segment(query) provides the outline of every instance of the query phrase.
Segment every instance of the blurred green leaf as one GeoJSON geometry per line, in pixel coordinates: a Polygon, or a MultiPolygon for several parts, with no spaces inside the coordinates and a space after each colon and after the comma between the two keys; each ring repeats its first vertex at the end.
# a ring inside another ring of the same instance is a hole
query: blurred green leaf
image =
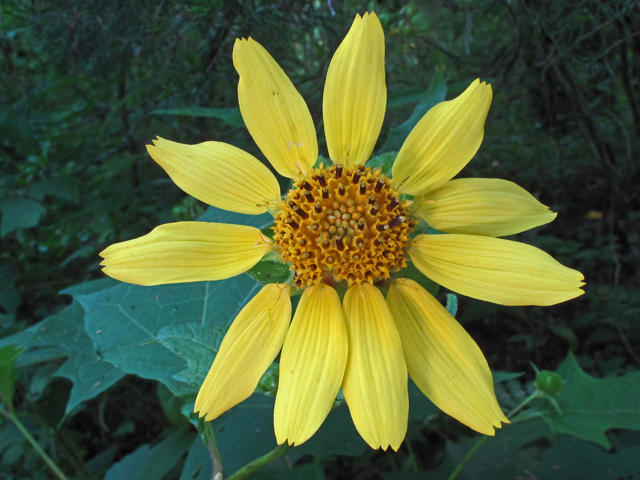
{"type": "Polygon", "coordinates": [[[576,335],[572,329],[566,326],[543,321],[532,319],[533,322],[547,329],[557,336],[567,341],[568,346],[570,351],[574,351],[577,349],[579,341],[576,335]]]}
{"type": "MultiPolygon", "coordinates": [[[[526,446],[548,435],[548,428],[541,420],[517,424],[503,425],[503,429],[496,429],[496,435],[487,442],[477,454],[473,456],[457,478],[457,480],[491,480],[502,479],[527,478],[526,471],[536,465],[537,449],[526,446]]],[[[404,477],[407,479],[434,480],[446,479],[474,445],[481,439],[477,437],[463,438],[455,443],[447,439],[445,450],[445,455],[438,467],[424,474],[404,477]]],[[[392,480],[398,477],[391,475],[383,475],[384,480],[392,480]]]]}
{"type": "Polygon", "coordinates": [[[2,397],[2,401],[11,412],[13,408],[13,396],[15,384],[17,377],[17,373],[14,368],[14,363],[22,351],[19,347],[13,345],[10,345],[0,348],[0,396],[2,397]]]}
{"type": "Polygon", "coordinates": [[[514,373],[498,371],[497,371],[492,372],[492,373],[494,384],[497,383],[508,381],[513,379],[518,378],[524,375],[524,373],[514,373]]]}
{"type": "Polygon", "coordinates": [[[0,308],[4,310],[7,314],[11,315],[15,314],[21,302],[21,296],[15,286],[15,276],[12,267],[9,265],[2,265],[0,268],[0,308]]]}
{"type": "Polygon", "coordinates": [[[9,233],[22,228],[30,228],[38,225],[40,218],[46,211],[45,207],[36,201],[24,198],[5,198],[0,200],[0,209],[2,212],[2,221],[0,225],[0,237],[5,238],[9,233]]]}
{"type": "Polygon", "coordinates": [[[72,184],[69,179],[59,178],[52,178],[50,179],[45,179],[29,187],[28,196],[36,200],[42,201],[47,195],[56,197],[71,201],[76,200],[78,195],[78,191],[72,184]]]}
{"type": "Polygon", "coordinates": [[[424,115],[435,105],[445,100],[447,90],[447,86],[444,77],[438,68],[436,68],[432,81],[419,103],[415,108],[409,119],[400,125],[391,128],[384,144],[380,149],[380,152],[398,152],[407,137],[411,131],[424,115]]]}
{"type": "Polygon", "coordinates": [[[563,435],[547,450],[542,455],[542,461],[531,470],[532,477],[548,480],[584,480],[589,479],[598,480],[639,479],[640,475],[639,463],[640,453],[640,446],[631,447],[617,452],[608,452],[586,441],[573,437],[563,435]]]}
{"type": "Polygon", "coordinates": [[[590,376],[581,369],[571,352],[556,372],[565,382],[562,392],[554,397],[562,413],[558,412],[548,400],[542,399],[539,411],[554,433],[567,433],[596,443],[606,448],[610,448],[610,441],[605,435],[606,431],[612,428],[620,428],[640,430],[640,372],[631,372],[619,377],[610,377],[599,379],[590,376]]]}
{"type": "Polygon", "coordinates": [[[161,115],[174,115],[183,116],[204,117],[220,119],[230,126],[244,127],[244,123],[239,108],[216,108],[194,107],[185,107],[181,108],[177,108],[156,110],[149,112],[150,114],[161,115]]]}
{"type": "Polygon", "coordinates": [[[139,480],[160,479],[174,467],[193,443],[195,434],[187,428],[183,428],[174,432],[159,443],[153,446],[147,444],[137,449],[112,466],[107,473],[103,480],[139,480]]]}
{"type": "Polygon", "coordinates": [[[419,11],[411,19],[410,24],[413,31],[417,33],[424,32],[429,30],[430,24],[430,17],[428,13],[423,11],[419,11]]]}

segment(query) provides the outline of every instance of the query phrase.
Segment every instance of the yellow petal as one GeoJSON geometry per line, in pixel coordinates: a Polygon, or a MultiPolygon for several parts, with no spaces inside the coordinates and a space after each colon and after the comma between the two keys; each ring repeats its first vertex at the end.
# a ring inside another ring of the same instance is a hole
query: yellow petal
{"type": "Polygon", "coordinates": [[[190,195],[210,205],[230,211],[247,214],[260,214],[266,212],[265,203],[276,203],[280,201],[280,191],[278,181],[268,168],[253,156],[234,146],[219,142],[207,142],[196,145],[186,145],[159,138],[153,141],[154,145],[147,145],[147,149],[152,158],[161,166],[181,189],[190,195]]]}
{"type": "Polygon", "coordinates": [[[556,214],[540,203],[528,192],[514,183],[504,180],[492,179],[468,178],[452,180],[429,192],[425,196],[422,204],[415,210],[415,214],[426,221],[432,227],[443,232],[481,235],[498,237],[516,234],[553,221],[556,214]]]}
{"type": "Polygon", "coordinates": [[[410,255],[416,267],[425,275],[442,286],[461,294],[482,300],[503,305],[553,305],[582,295],[583,275],[579,272],[563,266],[546,253],[532,246],[517,242],[489,237],[453,234],[420,235],[415,238],[409,250],[410,255]]]}
{"type": "Polygon", "coordinates": [[[285,73],[271,56],[259,43],[250,38],[246,40],[236,40],[233,53],[233,63],[240,77],[238,88],[239,104],[242,116],[251,135],[262,152],[280,174],[291,178],[306,174],[316,161],[318,156],[318,149],[316,135],[312,118],[305,102],[285,73]]]}
{"type": "Polygon", "coordinates": [[[454,177],[472,158],[479,148],[483,138],[485,121],[492,98],[492,87],[477,79],[463,93],[454,100],[440,103],[427,112],[410,133],[399,152],[392,169],[394,185],[401,193],[415,195],[426,192],[439,186],[454,177]]]}
{"type": "Polygon", "coordinates": [[[194,411],[207,420],[212,420],[250,396],[254,391],[261,377],[274,360],[282,346],[291,317],[290,288],[286,285],[269,284],[264,286],[261,290],[241,311],[233,322],[222,342],[220,348],[197,396],[194,411]]]}
{"type": "Polygon", "coordinates": [[[415,383],[428,398],[443,411],[474,430],[487,435],[495,435],[494,427],[501,428],[501,422],[509,423],[502,411],[495,396],[491,371],[479,347],[463,328],[436,299],[417,283],[408,279],[399,279],[392,283],[387,296],[387,301],[399,332],[409,374],[415,383]]]}
{"type": "Polygon", "coordinates": [[[232,277],[248,270],[273,248],[271,241],[263,235],[257,228],[237,225],[199,222],[180,222],[158,226],[150,233],[139,238],[111,245],[100,254],[104,259],[102,263],[104,273],[120,281],[147,286],[174,283],[220,280],[232,277]]]}
{"type": "Polygon", "coordinates": [[[302,296],[286,338],[281,355],[279,385],[275,404],[274,419],[276,437],[279,445],[287,441],[291,445],[298,445],[309,439],[319,428],[330,411],[343,379],[347,359],[348,343],[343,310],[338,295],[334,289],[323,284],[306,289],[302,296]]]}
{"type": "Polygon", "coordinates": [[[347,35],[335,53],[328,69],[323,98],[323,109],[326,140],[330,158],[335,162],[347,165],[355,165],[365,162],[370,156],[380,132],[384,117],[386,105],[386,92],[384,62],[385,47],[383,30],[376,14],[372,12],[361,17],[357,15],[347,35]]]}
{"type": "Polygon", "coordinates": [[[388,307],[380,291],[369,283],[352,285],[347,291],[344,298],[344,306],[349,344],[348,360],[343,385],[343,392],[356,428],[365,441],[374,449],[390,447],[397,451],[401,444],[406,433],[408,418],[408,384],[407,371],[399,335],[388,307]]]}

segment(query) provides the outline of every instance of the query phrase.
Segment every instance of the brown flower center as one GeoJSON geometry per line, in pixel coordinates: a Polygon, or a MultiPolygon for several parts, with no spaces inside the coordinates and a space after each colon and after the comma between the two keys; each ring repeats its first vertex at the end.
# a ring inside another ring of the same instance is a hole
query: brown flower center
{"type": "Polygon", "coordinates": [[[379,169],[373,170],[365,166],[343,168],[340,163],[326,168],[322,166],[314,171],[309,178],[299,178],[281,205],[274,226],[274,241],[284,260],[291,263],[295,273],[294,280],[297,286],[309,286],[319,283],[332,274],[339,280],[346,280],[350,284],[388,278],[390,273],[406,266],[403,249],[408,240],[408,233],[417,225],[409,220],[408,213],[409,202],[402,200],[399,195],[391,186],[391,181],[379,169]]]}

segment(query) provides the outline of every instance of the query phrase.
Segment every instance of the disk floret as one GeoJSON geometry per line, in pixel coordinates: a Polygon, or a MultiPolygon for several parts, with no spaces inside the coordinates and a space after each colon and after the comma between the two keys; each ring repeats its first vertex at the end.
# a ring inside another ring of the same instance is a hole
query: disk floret
{"type": "Polygon", "coordinates": [[[313,285],[332,275],[335,279],[348,281],[349,285],[388,278],[391,272],[399,270],[406,266],[403,249],[408,241],[408,234],[417,224],[409,220],[408,211],[410,202],[402,200],[397,192],[392,188],[390,179],[379,170],[361,166],[344,167],[337,164],[332,166],[315,169],[309,176],[298,179],[281,204],[274,226],[274,240],[284,260],[290,262],[295,273],[294,282],[300,287],[313,285]]]}

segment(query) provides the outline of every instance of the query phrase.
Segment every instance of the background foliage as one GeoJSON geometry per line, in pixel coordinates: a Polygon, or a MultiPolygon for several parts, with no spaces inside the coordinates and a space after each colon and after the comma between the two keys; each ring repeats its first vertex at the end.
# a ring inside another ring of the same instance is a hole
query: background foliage
{"type": "MultiPolygon", "coordinates": [[[[382,151],[396,150],[403,124],[415,110],[428,109],[426,91],[438,67],[447,82],[447,98],[453,98],[478,76],[493,83],[494,97],[482,148],[461,176],[506,178],[524,187],[559,214],[556,222],[518,236],[587,276],[586,296],[552,308],[507,308],[459,297],[458,318],[480,345],[496,375],[498,400],[509,411],[535,391],[542,393],[469,462],[458,478],[640,478],[640,373],[640,236],[640,10],[634,0],[545,2],[532,0],[385,1],[375,5],[354,0],[328,2],[191,0],[182,2],[5,0],[0,5],[0,259],[0,388],[4,415],[0,415],[0,478],[50,478],[53,474],[7,415],[14,414],[56,464],[72,478],[210,478],[211,466],[201,435],[203,426],[189,415],[195,393],[230,320],[258,285],[247,274],[224,282],[148,289],[116,283],[100,274],[97,253],[112,243],[142,235],[163,222],[198,219],[207,207],[182,193],[146,154],[145,145],[158,136],[185,143],[222,139],[261,157],[239,117],[231,53],[235,38],[252,36],[264,45],[287,72],[308,103],[324,153],[321,105],[325,69],[356,14],[374,8],[385,27],[388,109],[378,147],[382,151]],[[560,375],[562,390],[538,380],[532,364],[560,375]]],[[[385,479],[446,478],[478,440],[470,430],[441,414],[412,386],[409,434],[398,453],[371,451],[356,434],[344,404],[336,408],[314,438],[258,474],[254,478],[385,479]]],[[[228,474],[276,446],[272,430],[272,397],[259,393],[212,424],[228,474]]],[[[233,214],[209,210],[206,219],[238,222],[233,214]]],[[[269,377],[259,388],[273,394],[269,377]]]]}

